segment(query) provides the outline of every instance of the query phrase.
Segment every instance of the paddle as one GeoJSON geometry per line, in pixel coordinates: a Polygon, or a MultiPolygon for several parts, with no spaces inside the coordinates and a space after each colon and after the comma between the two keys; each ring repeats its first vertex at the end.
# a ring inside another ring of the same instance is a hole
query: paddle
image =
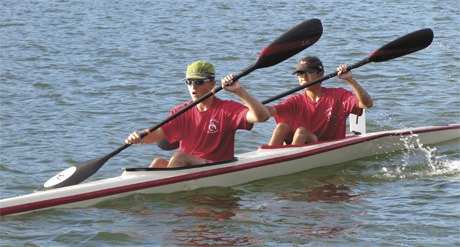
{"type": "MultiPolygon", "coordinates": [[[[234,81],[258,69],[275,65],[289,58],[312,45],[319,40],[322,34],[323,30],[322,24],[320,20],[314,18],[303,22],[288,31],[279,37],[268,46],[262,50],[257,59],[253,64],[245,69],[238,75],[234,76],[234,81]]],[[[125,144],[112,152],[104,156],[81,163],[76,166],[67,169],[56,175],[47,181],[39,190],[45,190],[73,185],[80,183],[92,175],[111,158],[131,145],[132,144],[125,144]]],[[[159,124],[140,133],[142,138],[183,113],[221,90],[223,86],[218,86],[210,92],[185,107],[181,110],[170,116],[159,124]]]]}
{"type": "MultiPolygon", "coordinates": [[[[347,71],[361,66],[371,62],[379,62],[386,61],[412,53],[423,49],[429,46],[433,39],[433,31],[430,29],[423,29],[410,33],[391,42],[374,51],[366,58],[359,62],[347,67],[347,71]]],[[[331,78],[337,76],[338,72],[334,72],[316,80],[306,84],[297,87],[261,102],[262,104],[266,104],[298,91],[305,88],[331,78]]],[[[158,143],[159,147],[165,150],[170,150],[175,149],[179,146],[178,142],[169,143],[165,138],[158,143]]]]}
{"type": "MultiPolygon", "coordinates": [[[[347,71],[351,70],[372,62],[381,62],[386,61],[406,55],[423,49],[429,46],[433,39],[433,32],[430,28],[426,28],[410,33],[395,40],[387,44],[376,50],[372,53],[366,58],[350,66],[347,66],[347,71]]],[[[338,72],[336,71],[316,80],[306,84],[302,85],[273,97],[261,102],[262,104],[266,104],[298,91],[302,89],[306,88],[333,77],[337,76],[338,72]]]]}

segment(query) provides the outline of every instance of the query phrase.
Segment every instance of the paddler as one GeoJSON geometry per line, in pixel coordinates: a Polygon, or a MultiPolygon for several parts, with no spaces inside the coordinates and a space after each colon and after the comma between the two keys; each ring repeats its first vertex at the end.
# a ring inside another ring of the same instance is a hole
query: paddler
{"type": "MultiPolygon", "coordinates": [[[[352,70],[347,71],[347,65],[343,64],[337,68],[339,79],[343,79],[352,88],[353,92],[342,88],[327,88],[318,83],[305,88],[304,92],[290,97],[279,104],[267,107],[277,123],[268,145],[281,145],[286,144],[299,145],[319,141],[324,141],[336,139],[343,139],[346,135],[346,119],[352,113],[359,116],[363,114],[363,109],[367,109],[373,107],[373,101],[367,92],[358,82],[353,76],[352,70]]],[[[324,68],[320,59],[315,56],[308,56],[301,59],[298,63],[297,68],[292,74],[297,76],[298,81],[300,85],[312,82],[324,76],[324,68]]]]}
{"type": "MultiPolygon", "coordinates": [[[[169,160],[155,158],[149,167],[174,167],[200,164],[230,160],[234,159],[234,148],[235,134],[237,129],[251,130],[254,123],[267,121],[270,117],[268,109],[247,91],[239,81],[234,81],[231,73],[220,81],[223,89],[234,94],[242,100],[244,104],[230,100],[222,100],[213,95],[183,113],[141,139],[138,131],[131,133],[125,141],[128,144],[155,143],[165,138],[171,143],[179,141],[179,148],[169,160]]],[[[185,81],[193,102],[210,92],[216,84],[214,65],[205,61],[195,61],[187,67],[185,81]]],[[[186,106],[189,102],[175,108],[170,112],[170,116],[186,106]]]]}

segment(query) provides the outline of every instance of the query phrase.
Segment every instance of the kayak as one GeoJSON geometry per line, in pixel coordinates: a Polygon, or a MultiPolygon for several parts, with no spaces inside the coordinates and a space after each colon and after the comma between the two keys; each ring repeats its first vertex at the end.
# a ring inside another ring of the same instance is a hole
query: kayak
{"type": "Polygon", "coordinates": [[[254,151],[240,154],[230,161],[183,167],[171,168],[125,168],[120,176],[42,191],[38,191],[28,194],[0,200],[0,216],[17,214],[53,208],[72,208],[92,206],[105,200],[123,197],[138,193],[152,194],[159,193],[168,193],[214,186],[232,186],[246,183],[257,180],[295,173],[319,167],[332,165],[371,156],[402,150],[414,145],[429,145],[460,138],[460,123],[441,126],[431,126],[401,129],[369,133],[362,132],[348,135],[343,139],[303,145],[267,146],[260,146],[254,151]]]}

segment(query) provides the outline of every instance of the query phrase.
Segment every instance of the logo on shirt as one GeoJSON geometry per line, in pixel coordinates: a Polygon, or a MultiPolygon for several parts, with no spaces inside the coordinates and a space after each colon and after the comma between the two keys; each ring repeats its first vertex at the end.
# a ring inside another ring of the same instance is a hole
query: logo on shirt
{"type": "Polygon", "coordinates": [[[211,119],[208,127],[208,133],[213,134],[219,132],[219,128],[218,126],[220,125],[219,121],[215,119],[211,119]]]}
{"type": "Polygon", "coordinates": [[[333,107],[329,108],[325,111],[326,119],[326,121],[329,122],[331,118],[332,114],[332,108],[333,107]]]}

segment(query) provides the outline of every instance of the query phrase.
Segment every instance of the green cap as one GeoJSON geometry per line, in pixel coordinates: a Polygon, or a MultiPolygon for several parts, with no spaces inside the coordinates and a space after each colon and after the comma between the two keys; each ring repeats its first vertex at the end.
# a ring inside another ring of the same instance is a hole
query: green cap
{"type": "Polygon", "coordinates": [[[215,77],[215,70],[213,64],[210,63],[205,61],[196,61],[188,66],[187,69],[186,74],[186,78],[193,79],[214,79],[215,77]]]}

